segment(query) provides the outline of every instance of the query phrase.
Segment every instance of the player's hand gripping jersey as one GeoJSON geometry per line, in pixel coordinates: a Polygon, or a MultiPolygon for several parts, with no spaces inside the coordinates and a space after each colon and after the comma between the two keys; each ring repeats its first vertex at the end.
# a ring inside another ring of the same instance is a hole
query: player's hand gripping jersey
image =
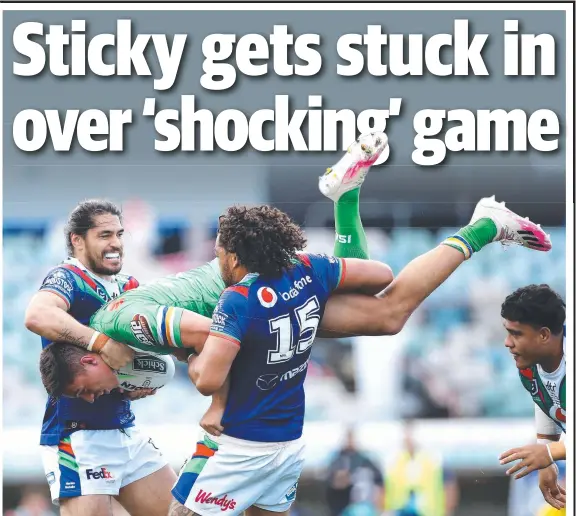
{"type": "Polygon", "coordinates": [[[172,347],[182,347],[180,332],[180,322],[184,308],[191,311],[210,318],[225,287],[221,277],[217,259],[203,266],[154,281],[122,295],[94,314],[89,326],[116,340],[141,350],[161,354],[169,354],[172,347]]]}
{"type": "Polygon", "coordinates": [[[250,441],[279,442],[298,439],[302,433],[305,405],[304,391],[303,387],[312,346],[329,296],[340,283],[345,273],[345,262],[337,258],[320,255],[302,254],[292,268],[276,279],[263,279],[257,274],[249,274],[239,283],[224,292],[214,313],[211,333],[230,340],[241,347],[231,369],[231,381],[226,408],[222,421],[225,435],[250,441]]]}
{"type": "MultiPolygon", "coordinates": [[[[41,440],[41,445],[58,445],[61,439],[76,430],[86,429],[99,430],[125,428],[133,426],[134,417],[130,408],[130,402],[119,392],[99,397],[93,404],[83,400],[63,397],[57,399],[49,396],[43,422],[41,440]]],[[[108,282],[93,275],[75,259],[68,259],[50,271],[45,278],[39,290],[57,294],[66,302],[69,314],[81,323],[87,325],[92,315],[106,303],[121,293],[137,287],[139,283],[132,277],[120,274],[116,275],[114,282],[108,282]]],[[[46,347],[50,342],[42,337],[42,346],[46,347]]]]}

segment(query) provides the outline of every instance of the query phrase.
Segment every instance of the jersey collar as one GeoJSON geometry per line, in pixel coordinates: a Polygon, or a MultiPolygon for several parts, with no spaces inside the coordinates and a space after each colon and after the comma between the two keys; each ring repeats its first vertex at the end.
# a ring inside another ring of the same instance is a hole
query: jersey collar
{"type": "Polygon", "coordinates": [[[65,263],[73,265],[79,268],[93,279],[101,283],[117,283],[117,279],[116,275],[110,276],[110,279],[105,279],[95,274],[86,268],[77,258],[73,257],[69,257],[63,262],[65,263]]]}
{"type": "Polygon", "coordinates": [[[251,272],[253,273],[247,273],[242,279],[239,283],[244,283],[242,282],[249,281],[255,279],[260,275],[257,273],[251,272]]]}

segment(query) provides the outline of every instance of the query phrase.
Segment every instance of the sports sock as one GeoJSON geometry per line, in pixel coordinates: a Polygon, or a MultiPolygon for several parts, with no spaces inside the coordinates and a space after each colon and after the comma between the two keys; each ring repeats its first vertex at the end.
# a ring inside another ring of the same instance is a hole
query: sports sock
{"type": "Polygon", "coordinates": [[[473,253],[477,252],[492,241],[497,233],[497,228],[494,222],[488,218],[482,218],[472,224],[468,225],[461,229],[454,235],[444,240],[442,243],[459,250],[465,255],[466,259],[469,259],[473,253]]]}
{"type": "Polygon", "coordinates": [[[334,256],[344,258],[352,258],[369,259],[369,254],[366,236],[362,223],[359,210],[359,201],[360,187],[344,193],[334,204],[336,238],[334,249],[334,256]]]}

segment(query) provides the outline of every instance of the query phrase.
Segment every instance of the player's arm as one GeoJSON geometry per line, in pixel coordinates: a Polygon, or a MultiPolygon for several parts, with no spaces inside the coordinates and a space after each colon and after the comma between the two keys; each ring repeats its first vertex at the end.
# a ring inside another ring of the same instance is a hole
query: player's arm
{"type": "Polygon", "coordinates": [[[212,322],[210,318],[204,316],[189,310],[183,310],[182,316],[180,322],[180,340],[187,353],[191,349],[193,349],[195,353],[200,353],[202,350],[209,335],[212,322]]]}
{"type": "Polygon", "coordinates": [[[212,395],[212,400],[211,404],[200,421],[200,425],[207,433],[218,436],[225,430],[221,423],[225,410],[227,402],[230,383],[230,375],[227,379],[222,387],[212,395]]]}
{"type": "Polygon", "coordinates": [[[535,404],[535,422],[537,434],[537,443],[547,445],[554,460],[566,460],[566,454],[565,443],[560,441],[562,430],[539,406],[535,404]]]}
{"type": "Polygon", "coordinates": [[[238,353],[248,320],[246,316],[248,298],[243,294],[239,293],[232,287],[223,293],[213,316],[210,333],[199,356],[192,356],[189,361],[188,373],[191,380],[202,395],[209,396],[214,394],[222,389],[229,374],[232,364],[238,353]]]}
{"type": "Polygon", "coordinates": [[[341,278],[338,284],[334,290],[335,293],[346,293],[353,292],[373,296],[381,292],[393,281],[394,277],[393,273],[390,267],[384,263],[372,260],[365,260],[353,258],[340,259],[342,269],[341,278]]]}
{"type": "Polygon", "coordinates": [[[566,451],[564,442],[560,442],[560,432],[558,427],[554,421],[548,416],[536,405],[535,412],[535,418],[537,433],[537,443],[523,446],[506,451],[500,457],[500,464],[507,464],[514,461],[520,461],[506,472],[509,476],[516,473],[515,478],[522,478],[533,471],[545,469],[554,464],[554,460],[566,460],[566,451]]]}
{"type": "Polygon", "coordinates": [[[133,353],[129,348],[82,324],[72,317],[68,312],[74,299],[75,291],[73,287],[72,280],[67,273],[60,272],[58,276],[53,270],[45,280],[40,291],[33,296],[26,310],[24,323],[27,329],[51,341],[65,341],[90,351],[99,352],[107,364],[114,369],[118,369],[128,363],[133,357],[133,353]]]}
{"type": "Polygon", "coordinates": [[[231,341],[227,338],[211,335],[208,338],[200,355],[190,357],[188,371],[191,380],[202,395],[207,396],[211,396],[217,392],[223,387],[233,362],[239,350],[239,344],[231,341]]]}
{"type": "Polygon", "coordinates": [[[355,334],[360,334],[362,330],[369,327],[360,321],[350,305],[360,302],[374,303],[374,296],[382,292],[394,279],[393,272],[389,266],[381,262],[370,260],[364,260],[352,258],[341,259],[342,277],[329,300],[325,313],[320,325],[318,336],[325,338],[335,338],[348,337],[355,334]],[[353,296],[348,298],[342,295],[347,293],[353,296]]]}
{"type": "Polygon", "coordinates": [[[40,291],[35,294],[28,305],[25,315],[25,325],[27,329],[51,341],[65,341],[85,349],[88,349],[93,336],[96,331],[80,323],[68,314],[69,305],[63,298],[51,292],[45,291],[40,291]]]}
{"type": "Polygon", "coordinates": [[[333,338],[357,335],[380,335],[392,333],[392,329],[382,329],[384,322],[375,324],[374,319],[375,310],[381,308],[376,295],[381,296],[383,291],[393,280],[393,274],[389,266],[377,261],[348,258],[344,259],[323,255],[306,254],[305,256],[314,270],[315,274],[330,294],[322,320],[319,327],[318,336],[326,338],[333,338]]]}
{"type": "Polygon", "coordinates": [[[376,296],[368,296],[354,293],[333,295],[328,299],[320,327],[323,333],[334,335],[353,336],[385,336],[398,334],[402,329],[409,315],[402,305],[382,302],[384,298],[388,295],[386,291],[376,296]]]}

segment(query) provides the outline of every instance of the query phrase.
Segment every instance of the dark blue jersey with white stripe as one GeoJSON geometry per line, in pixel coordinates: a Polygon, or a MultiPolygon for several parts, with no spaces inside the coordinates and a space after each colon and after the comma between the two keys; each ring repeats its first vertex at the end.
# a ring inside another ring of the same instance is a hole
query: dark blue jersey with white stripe
{"type": "Polygon", "coordinates": [[[231,384],[222,424],[226,435],[246,440],[266,442],[279,442],[297,439],[302,435],[305,407],[304,384],[312,345],[329,296],[340,283],[345,273],[345,262],[337,258],[320,255],[302,254],[292,268],[275,278],[266,278],[250,273],[239,283],[224,291],[213,315],[211,334],[230,340],[239,345],[240,349],[231,369],[231,384]]]}
{"type": "MultiPolygon", "coordinates": [[[[100,396],[93,404],[80,399],[62,397],[58,399],[50,396],[47,401],[42,427],[40,445],[57,445],[62,438],[77,430],[84,429],[113,429],[126,428],[134,425],[134,416],[131,410],[130,401],[122,394],[114,392],[100,396]]],[[[78,260],[69,259],[48,272],[39,290],[50,292],[62,298],[68,306],[68,313],[82,324],[87,325],[95,312],[119,293],[138,287],[138,283],[132,276],[116,275],[114,282],[107,282],[90,273],[78,260]]],[[[42,337],[42,348],[46,347],[51,342],[42,337]]]]}

